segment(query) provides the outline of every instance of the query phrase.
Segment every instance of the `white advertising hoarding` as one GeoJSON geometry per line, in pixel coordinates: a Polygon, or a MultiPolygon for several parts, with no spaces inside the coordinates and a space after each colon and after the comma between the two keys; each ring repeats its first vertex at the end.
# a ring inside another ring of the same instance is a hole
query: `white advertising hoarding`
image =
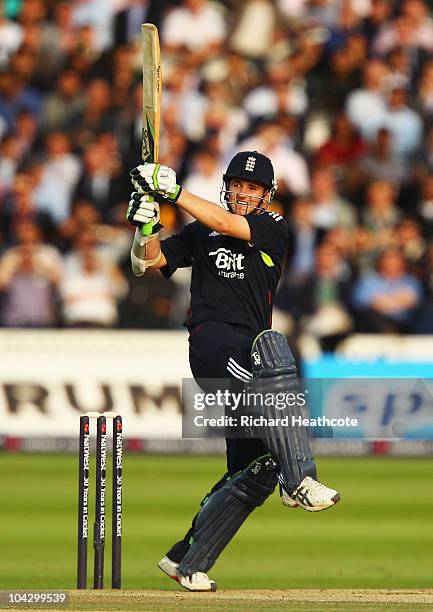
{"type": "Polygon", "coordinates": [[[21,437],[42,436],[77,437],[78,414],[89,411],[114,411],[124,416],[124,437],[145,438],[177,438],[181,436],[181,390],[182,378],[191,377],[188,361],[188,337],[185,331],[161,332],[157,331],[43,330],[1,330],[0,335],[0,435],[21,437]]]}

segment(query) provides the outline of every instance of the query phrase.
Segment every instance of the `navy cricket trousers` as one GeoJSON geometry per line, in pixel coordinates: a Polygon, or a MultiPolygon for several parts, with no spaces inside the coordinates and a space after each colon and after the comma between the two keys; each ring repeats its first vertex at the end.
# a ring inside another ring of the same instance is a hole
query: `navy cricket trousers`
{"type": "MultiPolygon", "coordinates": [[[[251,379],[251,347],[255,336],[247,331],[223,322],[213,321],[205,321],[196,325],[191,329],[189,339],[189,357],[192,374],[199,384],[203,385],[203,381],[197,379],[230,379],[232,389],[241,390],[244,383],[251,379]]],[[[249,438],[226,438],[227,471],[230,476],[247,467],[252,461],[268,452],[261,439],[249,438]]],[[[213,389],[202,389],[207,392],[213,389]]]]}
{"type": "MultiPolygon", "coordinates": [[[[199,385],[203,385],[203,379],[230,379],[231,387],[240,390],[242,386],[251,376],[251,367],[250,354],[254,335],[231,325],[222,322],[212,321],[207,321],[198,324],[190,330],[189,343],[189,355],[191,370],[199,385]]],[[[268,453],[266,448],[260,439],[252,438],[226,438],[227,472],[213,487],[204,499],[206,499],[226,482],[228,477],[245,468],[252,463],[255,459],[268,453]]],[[[166,554],[173,561],[179,563],[189,548],[194,532],[195,523],[198,515],[195,515],[190,528],[182,540],[173,545],[166,554]]],[[[214,391],[216,388],[202,388],[204,392],[214,391]]]]}

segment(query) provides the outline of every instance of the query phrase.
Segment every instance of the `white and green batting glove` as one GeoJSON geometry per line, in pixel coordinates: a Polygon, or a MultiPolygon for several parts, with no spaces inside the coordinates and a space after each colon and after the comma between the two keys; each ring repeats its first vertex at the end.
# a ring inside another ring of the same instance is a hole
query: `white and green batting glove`
{"type": "Polygon", "coordinates": [[[157,233],[162,226],[160,224],[160,211],[159,204],[155,202],[152,196],[143,193],[133,192],[130,199],[126,215],[126,218],[130,224],[139,227],[143,235],[153,235],[157,233]]]}
{"type": "Polygon", "coordinates": [[[153,195],[158,195],[171,202],[176,202],[182,190],[182,188],[177,184],[175,171],[167,166],[153,163],[144,163],[131,170],[130,174],[133,187],[139,193],[150,193],[153,195]]]}

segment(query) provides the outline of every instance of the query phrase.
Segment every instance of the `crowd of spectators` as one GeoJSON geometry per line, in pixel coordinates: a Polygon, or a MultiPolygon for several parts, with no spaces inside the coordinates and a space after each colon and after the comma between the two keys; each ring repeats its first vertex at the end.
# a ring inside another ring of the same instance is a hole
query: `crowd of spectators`
{"type": "MultiPolygon", "coordinates": [[[[354,331],[373,333],[433,333],[433,23],[428,0],[7,0],[0,7],[0,327],[65,326],[179,328],[188,303],[189,271],[179,271],[170,282],[154,271],[137,280],[130,273],[129,252],[133,232],[124,219],[130,189],[128,171],[140,161],[142,94],[140,24],[150,20],[160,28],[163,62],[163,114],[159,161],[176,169],[180,183],[203,197],[219,202],[222,171],[235,151],[255,148],[271,157],[276,171],[278,188],[273,208],[286,216],[290,232],[289,249],[276,304],[278,321],[288,333],[307,332],[317,337],[325,350],[333,350],[339,339],[354,331]]],[[[191,221],[170,205],[162,205],[161,216],[166,236],[191,221]]]]}

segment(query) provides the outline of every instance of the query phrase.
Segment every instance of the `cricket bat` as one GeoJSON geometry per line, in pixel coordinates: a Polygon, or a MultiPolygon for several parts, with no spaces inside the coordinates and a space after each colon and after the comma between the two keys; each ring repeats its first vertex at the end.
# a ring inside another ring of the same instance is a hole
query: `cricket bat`
{"type": "MultiPolygon", "coordinates": [[[[143,97],[142,130],[142,161],[151,163],[157,162],[158,158],[159,139],[160,133],[162,80],[161,79],[160,45],[157,27],[154,24],[146,23],[141,26],[142,53],[143,71],[143,97]]],[[[152,222],[142,225],[141,232],[144,235],[150,235],[152,231],[152,222]]]]}

